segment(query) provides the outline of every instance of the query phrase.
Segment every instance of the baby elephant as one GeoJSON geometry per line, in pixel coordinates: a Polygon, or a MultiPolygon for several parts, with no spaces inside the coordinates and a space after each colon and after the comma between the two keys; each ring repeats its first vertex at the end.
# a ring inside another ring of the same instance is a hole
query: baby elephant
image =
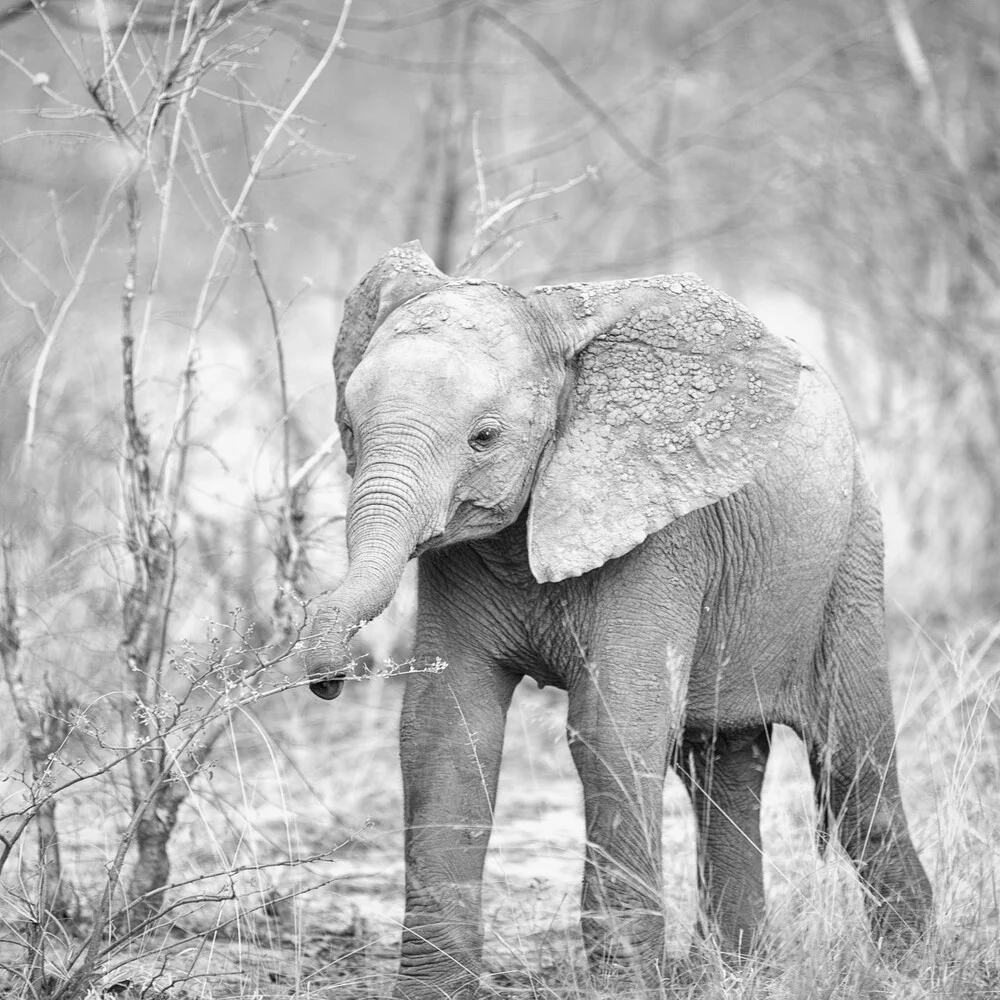
{"type": "Polygon", "coordinates": [[[525,676],[568,691],[568,738],[584,790],[587,849],[582,892],[582,927],[592,972],[622,966],[655,991],[665,973],[661,843],[662,784],[669,764],[680,768],[697,811],[703,908],[725,953],[741,957],[755,946],[764,909],[758,802],[774,723],[791,726],[808,746],[823,827],[834,827],[859,873],[875,938],[896,952],[912,945],[927,928],[932,892],[907,830],[894,761],[894,725],[883,643],[883,557],[879,514],[842,402],[826,376],[794,344],[770,333],[744,307],[690,274],[538,288],[526,295],[491,281],[448,278],[413,242],[386,253],[349,296],[334,356],[339,426],[352,480],[346,528],[350,567],[342,586],[319,602],[303,653],[316,695],[335,698],[349,667],[349,637],[387,606],[408,559],[419,556],[418,659],[447,661],[447,670],[408,677],[400,728],[406,824],[406,909],[397,997],[470,997],[482,968],[481,876],[490,833],[506,715],[514,689],[525,676]]]}

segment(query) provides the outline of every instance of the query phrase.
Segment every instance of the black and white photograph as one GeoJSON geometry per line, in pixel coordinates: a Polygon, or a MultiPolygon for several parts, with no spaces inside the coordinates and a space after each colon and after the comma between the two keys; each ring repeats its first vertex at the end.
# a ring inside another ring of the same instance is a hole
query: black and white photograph
{"type": "Polygon", "coordinates": [[[983,1000],[1000,997],[1000,4],[995,0],[0,0],[0,999],[31,1000],[983,1000]]]}

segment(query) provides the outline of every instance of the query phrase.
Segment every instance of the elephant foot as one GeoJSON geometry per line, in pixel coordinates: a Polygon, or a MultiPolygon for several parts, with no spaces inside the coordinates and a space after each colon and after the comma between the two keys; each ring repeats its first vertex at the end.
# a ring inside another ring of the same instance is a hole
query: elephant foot
{"type": "Polygon", "coordinates": [[[459,982],[454,980],[442,984],[436,981],[432,982],[414,977],[400,976],[396,981],[392,994],[392,1000],[455,1000],[483,1000],[496,994],[481,985],[478,979],[459,982]]]}
{"type": "Polygon", "coordinates": [[[883,927],[875,932],[875,945],[880,959],[889,967],[908,976],[925,967],[928,950],[930,946],[928,931],[922,925],[915,927],[909,924],[899,926],[883,927]]]}
{"type": "Polygon", "coordinates": [[[690,960],[703,964],[707,962],[721,965],[728,969],[738,969],[752,961],[756,964],[766,961],[768,949],[761,921],[755,917],[736,924],[730,922],[726,924],[709,921],[699,920],[689,955],[690,960]]]}
{"type": "Polygon", "coordinates": [[[663,982],[671,978],[661,950],[643,951],[627,942],[604,940],[587,948],[591,980],[601,994],[637,996],[653,995],[658,993],[663,982]]]}
{"type": "Polygon", "coordinates": [[[670,997],[688,997],[692,986],[701,981],[700,977],[694,975],[686,962],[672,959],[658,962],[655,970],[643,970],[636,967],[617,964],[605,964],[598,967],[591,966],[591,981],[597,996],[633,1000],[663,1000],[670,997]]]}
{"type": "Polygon", "coordinates": [[[632,942],[619,939],[605,940],[588,948],[588,964],[592,983],[600,996],[618,997],[663,997],[665,987],[679,985],[683,982],[683,963],[667,957],[662,947],[641,949],[632,942]]]}
{"type": "Polygon", "coordinates": [[[914,953],[926,953],[929,930],[932,924],[933,898],[931,886],[907,837],[893,840],[884,837],[890,845],[879,862],[860,865],[860,875],[871,891],[865,897],[873,940],[880,955],[887,964],[898,965],[914,953]]]}
{"type": "Polygon", "coordinates": [[[724,947],[716,938],[696,936],[682,966],[682,975],[689,986],[704,981],[711,977],[717,978],[752,968],[755,976],[760,975],[767,977],[780,971],[767,947],[762,945],[759,938],[755,938],[755,946],[749,950],[724,947]]]}

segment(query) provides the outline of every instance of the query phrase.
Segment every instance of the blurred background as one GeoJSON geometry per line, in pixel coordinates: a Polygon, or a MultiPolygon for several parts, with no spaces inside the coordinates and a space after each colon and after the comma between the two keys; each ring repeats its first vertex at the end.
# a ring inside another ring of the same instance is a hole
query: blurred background
{"type": "MultiPolygon", "coordinates": [[[[474,269],[515,286],[694,269],[819,355],[847,400],[883,500],[889,544],[890,592],[908,613],[966,617],[994,612],[1000,600],[1000,337],[1000,99],[1000,12],[991,0],[905,3],[901,0],[551,2],[356,3],[339,47],[272,149],[241,213],[281,318],[294,465],[307,459],[332,430],[331,350],[344,295],[386,248],[417,237],[446,272],[466,262],[479,224],[506,200],[525,200],[487,235],[505,234],[474,269]]],[[[166,67],[173,2],[58,2],[41,17],[28,2],[0,8],[0,196],[2,521],[17,532],[36,580],[34,611],[52,632],[77,629],[114,615],[121,449],[120,300],[127,240],[120,191],[129,156],[85,89],[101,77],[102,23],[137,108],[119,107],[128,125],[166,67]]],[[[193,449],[183,502],[187,541],[180,553],[192,608],[217,588],[239,584],[266,607],[273,576],[267,518],[281,408],[272,323],[246,248],[234,238],[214,262],[226,200],[235,200],[268,128],[316,64],[338,23],[335,7],[276,2],[224,5],[213,61],[193,81],[166,219],[156,159],[168,157],[171,104],[154,135],[143,195],[138,295],[147,292],[158,226],[168,224],[151,311],[137,358],[138,410],[156,453],[169,426],[196,319],[191,415],[193,449]]],[[[311,523],[343,509],[344,484],[339,454],[305,505],[311,523]]],[[[328,585],[342,567],[335,531],[310,545],[311,589],[328,585]]]]}
{"type": "MultiPolygon", "coordinates": [[[[108,764],[106,799],[123,815],[117,832],[142,839],[142,806],[175,781],[190,786],[209,752],[177,757],[178,709],[208,711],[208,675],[224,667],[243,677],[260,650],[288,649],[307,598],[334,585],[345,569],[341,527],[348,485],[333,423],[332,348],[345,294],[387,248],[417,238],[444,271],[481,275],[525,289],[536,284],[694,270],[819,356],[847,400],[886,518],[889,617],[943,643],[991,635],[1000,613],[1000,12],[996,0],[420,0],[209,2],[205,0],[0,0],[0,509],[5,585],[0,641],[10,695],[0,708],[0,759],[22,783],[4,801],[44,803],[59,753],[63,777],[101,769],[110,745],[159,748],[151,771],[108,764]],[[159,709],[136,721],[135,704],[159,709]]],[[[412,583],[362,638],[376,659],[405,660],[413,606],[412,583]]],[[[384,695],[352,692],[348,702],[376,717],[384,695]]],[[[284,713],[307,713],[298,694],[278,697],[284,713]]],[[[115,839],[91,845],[93,858],[115,855],[115,839]]]]}

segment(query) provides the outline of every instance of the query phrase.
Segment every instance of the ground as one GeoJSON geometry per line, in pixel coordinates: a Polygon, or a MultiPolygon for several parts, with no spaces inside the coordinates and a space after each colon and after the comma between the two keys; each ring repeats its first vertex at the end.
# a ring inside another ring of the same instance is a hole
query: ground
{"type": "MultiPolygon", "coordinates": [[[[139,997],[327,996],[352,1000],[385,996],[390,988],[402,912],[403,860],[395,728],[401,684],[390,681],[355,685],[338,701],[324,704],[297,690],[238,729],[235,753],[223,754],[186,807],[173,842],[174,882],[215,872],[217,876],[177,889],[171,898],[210,897],[201,903],[177,905],[160,925],[109,957],[103,982],[139,997]]],[[[768,899],[767,957],[735,973],[703,953],[700,983],[672,986],[671,996],[799,998],[1000,996],[1000,823],[996,697],[1000,669],[981,644],[961,651],[906,640],[893,651],[903,791],[915,841],[936,890],[937,932],[926,948],[895,969],[879,963],[865,931],[858,885],[848,862],[836,849],[820,860],[815,847],[813,795],[804,751],[794,734],[779,727],[764,789],[762,819],[768,899]]],[[[487,966],[493,991],[518,998],[590,996],[577,925],[583,846],[582,798],[564,740],[565,695],[527,683],[520,688],[512,707],[485,893],[487,966]]],[[[696,916],[694,822],[684,789],[671,775],[664,799],[665,904],[670,950],[680,960],[689,953],[696,916]]],[[[94,860],[113,835],[94,827],[88,837],[94,860]]]]}

